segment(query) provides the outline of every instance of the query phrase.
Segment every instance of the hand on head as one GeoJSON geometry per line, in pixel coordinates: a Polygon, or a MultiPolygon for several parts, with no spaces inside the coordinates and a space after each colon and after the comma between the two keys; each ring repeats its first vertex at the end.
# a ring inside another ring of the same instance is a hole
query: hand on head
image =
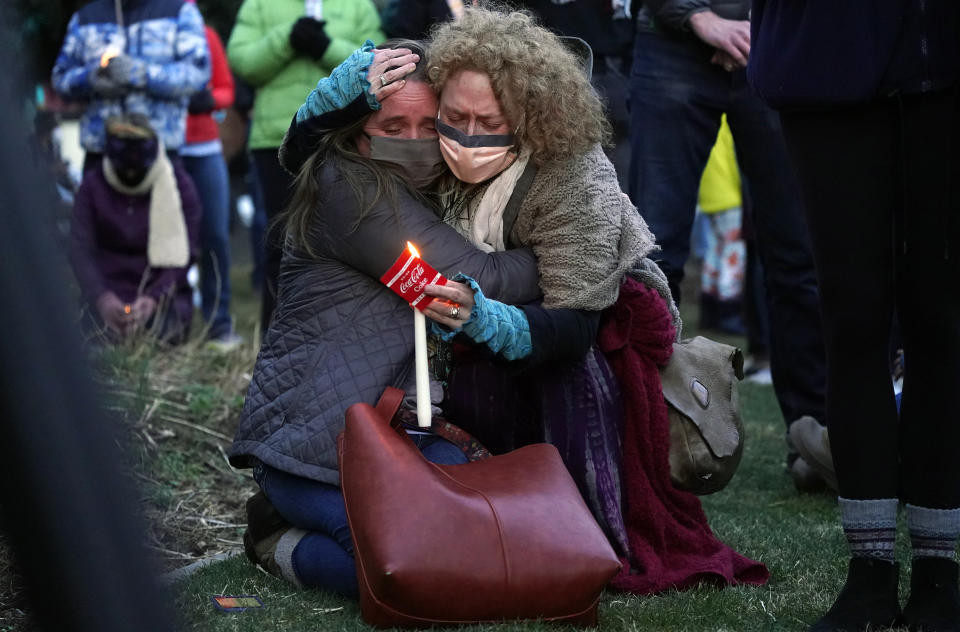
{"type": "Polygon", "coordinates": [[[415,70],[420,57],[406,48],[396,49],[374,49],[374,58],[367,74],[367,79],[370,84],[370,93],[380,102],[399,91],[405,84],[404,78],[415,70]]]}
{"type": "Polygon", "coordinates": [[[428,285],[425,289],[426,295],[434,297],[430,304],[423,312],[426,317],[453,330],[459,329],[470,318],[474,303],[474,296],[473,291],[468,285],[452,281],[448,281],[446,285],[428,285]]]}

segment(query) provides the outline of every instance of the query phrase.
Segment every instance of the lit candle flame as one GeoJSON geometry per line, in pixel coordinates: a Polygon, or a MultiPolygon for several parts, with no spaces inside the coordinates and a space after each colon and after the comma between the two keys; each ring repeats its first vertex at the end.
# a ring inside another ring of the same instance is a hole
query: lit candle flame
{"type": "Polygon", "coordinates": [[[110,60],[119,55],[119,51],[115,47],[111,46],[102,54],[100,61],[100,66],[105,67],[109,64],[110,60]]]}
{"type": "Polygon", "coordinates": [[[411,242],[407,241],[407,247],[410,253],[415,257],[420,258],[420,255],[418,251],[411,242]]]}
{"type": "Polygon", "coordinates": [[[132,308],[130,304],[125,304],[124,307],[124,313],[129,315],[132,311],[132,308]]]}

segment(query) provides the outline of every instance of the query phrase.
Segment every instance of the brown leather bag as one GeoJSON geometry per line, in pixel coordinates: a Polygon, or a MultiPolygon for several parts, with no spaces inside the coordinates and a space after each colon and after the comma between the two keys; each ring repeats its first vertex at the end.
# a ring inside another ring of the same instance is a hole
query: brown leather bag
{"type": "Polygon", "coordinates": [[[427,462],[406,434],[389,425],[403,394],[389,388],[376,409],[360,402],[347,410],[345,429],[339,440],[341,484],[355,548],[361,611],[364,621],[378,627],[413,627],[526,619],[539,619],[595,626],[598,600],[605,585],[620,570],[619,560],[584,502],[553,445],[536,444],[499,456],[462,465],[442,466],[427,462]]]}

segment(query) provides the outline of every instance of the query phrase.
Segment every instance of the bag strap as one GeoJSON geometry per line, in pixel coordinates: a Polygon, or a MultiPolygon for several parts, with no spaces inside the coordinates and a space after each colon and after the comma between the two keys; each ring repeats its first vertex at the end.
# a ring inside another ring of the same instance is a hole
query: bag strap
{"type": "Polygon", "coordinates": [[[403,390],[393,387],[386,387],[376,406],[377,413],[392,427],[396,427],[400,423],[394,423],[394,419],[399,408],[403,400],[405,394],[403,390]]]}
{"type": "Polygon", "coordinates": [[[515,185],[503,214],[503,235],[504,241],[508,248],[513,246],[509,243],[511,233],[523,201],[532,184],[534,178],[537,172],[537,168],[532,161],[529,161],[520,177],[515,185]]]}

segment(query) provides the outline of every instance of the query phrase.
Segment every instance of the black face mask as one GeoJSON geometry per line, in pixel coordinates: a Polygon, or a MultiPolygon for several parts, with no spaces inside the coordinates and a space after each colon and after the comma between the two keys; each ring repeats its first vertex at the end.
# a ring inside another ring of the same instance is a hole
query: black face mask
{"type": "Polygon", "coordinates": [[[155,138],[129,138],[107,135],[105,155],[109,158],[121,182],[128,186],[135,186],[141,182],[158,157],[159,141],[155,138]]]}
{"type": "Polygon", "coordinates": [[[370,155],[371,159],[391,164],[399,168],[405,181],[412,187],[418,189],[427,188],[446,172],[446,167],[436,138],[414,139],[379,136],[370,136],[370,155]]]}

